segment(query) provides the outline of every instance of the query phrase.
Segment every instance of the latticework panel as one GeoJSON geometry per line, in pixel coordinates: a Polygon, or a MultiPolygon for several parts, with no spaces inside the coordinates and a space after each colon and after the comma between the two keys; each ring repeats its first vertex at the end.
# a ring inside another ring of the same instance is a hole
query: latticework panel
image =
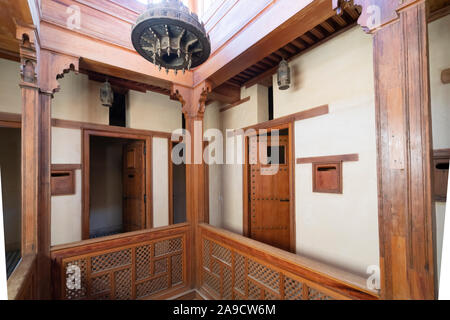
{"type": "Polygon", "coordinates": [[[290,273],[280,270],[269,264],[257,261],[244,252],[232,248],[228,248],[210,238],[203,237],[202,241],[203,245],[202,256],[203,263],[202,268],[202,282],[203,288],[211,294],[214,298],[229,300],[229,299],[244,300],[303,300],[307,299],[314,300],[325,300],[334,299],[331,296],[311,287],[300,278],[290,273]]]}
{"type": "Polygon", "coordinates": [[[171,263],[172,268],[171,273],[172,286],[174,286],[183,282],[183,261],[181,253],[180,255],[176,255],[171,257],[172,260],[171,263]]]}
{"type": "Polygon", "coordinates": [[[312,288],[308,288],[308,296],[309,300],[333,300],[333,298],[317,290],[312,288]]]}
{"type": "Polygon", "coordinates": [[[156,261],[155,261],[154,265],[155,275],[160,275],[158,274],[166,273],[167,272],[168,266],[167,258],[162,258],[164,259],[160,259],[156,261]]]}
{"type": "Polygon", "coordinates": [[[77,260],[73,260],[64,264],[63,273],[65,281],[64,285],[65,289],[65,294],[64,298],[69,300],[86,298],[88,293],[87,290],[87,274],[88,272],[87,267],[87,263],[86,259],[81,259],[77,260]],[[69,274],[73,274],[74,282],[70,283],[66,283],[72,280],[68,278],[69,274]],[[80,272],[80,278],[76,280],[77,274],[77,270],[81,271],[80,272]]]}
{"type": "Polygon", "coordinates": [[[62,258],[60,262],[62,267],[61,271],[62,299],[114,299],[121,300],[141,298],[148,298],[169,289],[185,285],[186,252],[184,243],[185,235],[179,236],[161,240],[154,240],[130,244],[114,251],[103,251],[94,252],[84,255],[62,258]]]}
{"type": "Polygon", "coordinates": [[[150,270],[151,262],[151,246],[149,245],[144,245],[146,246],[141,246],[136,248],[136,278],[137,280],[141,280],[146,278],[150,276],[151,268],[150,270]]]}
{"type": "Polygon", "coordinates": [[[96,295],[106,292],[104,291],[109,291],[111,283],[111,277],[109,273],[96,277],[92,278],[91,285],[91,295],[96,295]]]}
{"type": "Polygon", "coordinates": [[[102,255],[95,256],[91,258],[91,269],[92,273],[104,271],[112,269],[131,264],[131,249],[122,250],[102,255]]]}
{"type": "Polygon", "coordinates": [[[280,274],[274,271],[263,265],[249,259],[248,266],[248,272],[250,277],[258,281],[262,284],[276,291],[279,291],[280,285],[280,274]]]}
{"type": "Polygon", "coordinates": [[[284,285],[285,289],[284,291],[285,293],[285,299],[288,300],[302,300],[303,298],[303,287],[302,283],[288,277],[287,278],[286,276],[284,285]]]}
{"type": "Polygon", "coordinates": [[[132,288],[131,269],[123,269],[125,270],[116,271],[115,274],[115,299],[120,300],[128,300],[132,298],[132,288]]]}
{"type": "Polygon", "coordinates": [[[215,243],[213,243],[212,246],[212,256],[217,259],[231,266],[231,251],[215,243]]]}
{"type": "Polygon", "coordinates": [[[137,298],[142,298],[147,297],[167,289],[169,288],[168,277],[167,275],[157,278],[138,284],[136,288],[136,292],[137,298]]]}

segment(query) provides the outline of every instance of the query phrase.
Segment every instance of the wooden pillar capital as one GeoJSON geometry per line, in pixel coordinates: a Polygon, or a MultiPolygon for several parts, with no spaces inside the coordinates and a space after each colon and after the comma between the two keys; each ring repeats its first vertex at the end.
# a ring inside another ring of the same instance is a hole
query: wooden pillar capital
{"type": "Polygon", "coordinates": [[[186,118],[195,118],[199,119],[203,117],[205,110],[206,99],[212,88],[210,81],[205,81],[193,88],[190,88],[179,85],[172,85],[171,92],[172,97],[180,101],[182,105],[182,111],[186,118]]]}

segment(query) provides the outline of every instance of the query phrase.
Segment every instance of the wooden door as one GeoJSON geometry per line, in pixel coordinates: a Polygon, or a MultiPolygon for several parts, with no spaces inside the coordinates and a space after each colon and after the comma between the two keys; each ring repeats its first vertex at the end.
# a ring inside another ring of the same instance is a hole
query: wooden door
{"type": "Polygon", "coordinates": [[[250,172],[249,181],[250,191],[249,198],[250,209],[249,216],[249,234],[251,238],[276,247],[290,251],[290,209],[289,170],[289,141],[288,136],[280,136],[278,144],[272,143],[270,138],[262,137],[251,137],[249,140],[249,157],[250,163],[249,168],[250,172]],[[279,163],[278,168],[272,164],[267,164],[271,153],[279,153],[279,163]],[[261,154],[258,150],[260,140],[265,140],[267,144],[267,148],[263,147],[261,154]]]}
{"type": "Polygon", "coordinates": [[[145,141],[135,141],[129,143],[124,146],[123,191],[123,224],[124,232],[130,232],[145,229],[145,220],[146,196],[145,192],[146,188],[145,173],[145,141]]]}

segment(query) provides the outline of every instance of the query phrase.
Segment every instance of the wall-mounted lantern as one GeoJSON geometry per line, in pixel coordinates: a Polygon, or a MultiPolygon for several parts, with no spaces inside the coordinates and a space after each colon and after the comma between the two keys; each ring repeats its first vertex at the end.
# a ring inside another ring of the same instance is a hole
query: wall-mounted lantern
{"type": "Polygon", "coordinates": [[[290,88],[291,80],[290,68],[288,62],[284,59],[280,62],[277,74],[278,78],[278,85],[280,90],[286,90],[290,88]]]}
{"type": "Polygon", "coordinates": [[[107,79],[106,81],[102,86],[100,89],[100,99],[103,106],[110,108],[112,107],[114,100],[114,96],[112,88],[107,79]]]}

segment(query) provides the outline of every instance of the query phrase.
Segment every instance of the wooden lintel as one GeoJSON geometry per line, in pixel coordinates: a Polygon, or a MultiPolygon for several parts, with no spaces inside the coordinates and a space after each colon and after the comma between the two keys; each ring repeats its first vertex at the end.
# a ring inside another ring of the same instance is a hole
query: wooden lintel
{"type": "Polygon", "coordinates": [[[322,163],[343,162],[352,162],[359,161],[359,154],[344,154],[342,155],[335,155],[325,156],[311,157],[297,158],[296,162],[297,164],[318,163],[322,163]]]}

